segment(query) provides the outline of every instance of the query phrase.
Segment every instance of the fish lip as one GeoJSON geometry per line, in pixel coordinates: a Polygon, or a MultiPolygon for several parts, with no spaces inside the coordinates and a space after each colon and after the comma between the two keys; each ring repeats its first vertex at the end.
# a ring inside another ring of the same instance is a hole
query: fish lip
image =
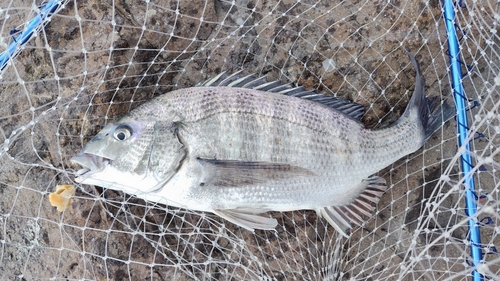
{"type": "Polygon", "coordinates": [[[103,171],[106,167],[112,163],[111,159],[93,154],[87,153],[79,153],[75,155],[69,160],[73,163],[77,164],[83,167],[83,168],[75,172],[75,181],[80,182],[90,177],[95,173],[103,171]]]}

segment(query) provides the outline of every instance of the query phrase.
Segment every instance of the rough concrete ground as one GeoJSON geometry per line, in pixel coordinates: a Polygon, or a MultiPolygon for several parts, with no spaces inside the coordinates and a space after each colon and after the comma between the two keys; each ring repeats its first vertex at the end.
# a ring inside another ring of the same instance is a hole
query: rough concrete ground
{"type": "MultiPolygon", "coordinates": [[[[335,232],[311,210],[271,214],[280,221],[276,232],[258,231],[253,235],[211,215],[158,206],[112,191],[80,185],[73,203],[64,213],[59,213],[48,203],[48,195],[59,183],[72,183],[70,157],[105,124],[155,96],[177,88],[191,86],[223,70],[244,70],[331,94],[363,104],[368,110],[363,120],[368,127],[376,127],[396,119],[404,109],[414,86],[414,73],[404,52],[403,46],[416,53],[426,80],[428,93],[433,96],[448,95],[450,91],[445,50],[445,33],[439,1],[378,1],[374,2],[350,1],[203,1],[91,1],[69,2],[37,38],[33,39],[2,76],[0,90],[0,144],[9,150],[0,155],[0,278],[8,280],[14,279],[167,280],[253,280],[263,277],[276,280],[335,279],[342,270],[341,279],[389,279],[401,275],[403,280],[413,280],[423,275],[428,280],[442,279],[467,271],[464,259],[464,227],[453,231],[452,247],[443,240],[427,252],[431,256],[407,269],[400,265],[409,262],[408,249],[423,249],[434,233],[413,235],[423,227],[418,219],[427,215],[424,203],[436,199],[451,188],[446,186],[435,192],[436,183],[456,152],[455,127],[453,121],[443,127],[420,151],[397,162],[380,173],[387,179],[390,189],[381,200],[376,215],[362,228],[355,231],[350,241],[338,241],[335,232]]],[[[451,227],[453,222],[463,218],[463,213],[452,213],[460,199],[458,194],[452,194],[442,204],[443,210],[427,228],[451,227]]],[[[9,31],[33,16],[29,9],[11,9],[0,13],[2,38],[9,41],[9,31]]],[[[476,48],[484,43],[478,39],[468,44],[465,61],[475,61],[476,48]]],[[[15,6],[31,7],[31,1],[18,1],[15,6]]],[[[458,167],[448,172],[452,179],[457,180],[458,167]]],[[[476,78],[470,85],[487,83],[476,78]]]]}

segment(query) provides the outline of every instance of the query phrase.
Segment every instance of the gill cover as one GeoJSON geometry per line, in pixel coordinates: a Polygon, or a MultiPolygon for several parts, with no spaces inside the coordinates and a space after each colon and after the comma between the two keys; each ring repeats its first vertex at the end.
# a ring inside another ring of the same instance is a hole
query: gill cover
{"type": "Polygon", "coordinates": [[[159,182],[167,182],[179,169],[183,160],[185,159],[187,153],[181,137],[179,133],[179,123],[163,122],[156,122],[154,128],[154,136],[149,162],[149,167],[153,173],[153,177],[159,182]]]}

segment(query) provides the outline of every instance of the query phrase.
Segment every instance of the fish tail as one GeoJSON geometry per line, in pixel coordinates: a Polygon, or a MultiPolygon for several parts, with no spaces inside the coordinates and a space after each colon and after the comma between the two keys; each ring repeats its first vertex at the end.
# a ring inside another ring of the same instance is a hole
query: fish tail
{"type": "Polygon", "coordinates": [[[418,117],[423,127],[425,134],[424,142],[428,140],[432,134],[436,131],[447,121],[455,115],[455,108],[448,101],[444,100],[436,107],[437,97],[427,97],[425,94],[425,81],[420,72],[419,66],[415,58],[415,56],[405,49],[416,71],[416,82],[413,95],[402,117],[410,118],[410,116],[415,110],[418,114],[418,117]]]}

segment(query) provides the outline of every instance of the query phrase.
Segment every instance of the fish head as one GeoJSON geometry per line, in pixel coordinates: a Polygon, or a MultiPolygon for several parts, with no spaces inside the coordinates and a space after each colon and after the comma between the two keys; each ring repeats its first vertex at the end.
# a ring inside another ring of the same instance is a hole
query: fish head
{"type": "Polygon", "coordinates": [[[183,156],[174,152],[179,151],[182,155],[182,145],[176,137],[176,125],[171,122],[169,127],[154,120],[140,120],[128,117],[124,117],[115,123],[111,123],[106,126],[84,146],[81,152],[72,157],[70,161],[84,167],[76,172],[75,181],[84,184],[95,185],[116,190],[120,190],[133,195],[139,195],[160,189],[170,177],[172,177],[183,156]],[[159,156],[161,152],[171,153],[159,156]],[[166,145],[170,149],[163,149],[166,145]]]}

